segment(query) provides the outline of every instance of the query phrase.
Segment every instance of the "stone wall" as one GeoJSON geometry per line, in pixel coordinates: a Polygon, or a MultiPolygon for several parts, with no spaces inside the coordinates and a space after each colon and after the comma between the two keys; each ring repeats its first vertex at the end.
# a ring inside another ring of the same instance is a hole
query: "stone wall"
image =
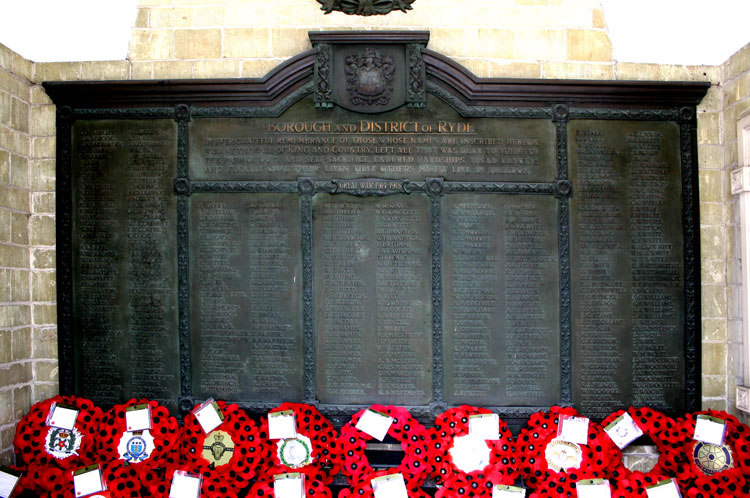
{"type": "Polygon", "coordinates": [[[720,67],[620,63],[614,60],[599,0],[416,0],[413,11],[365,18],[336,13],[323,15],[316,0],[141,0],[127,60],[99,62],[31,63],[3,48],[0,52],[0,463],[8,461],[14,423],[32,402],[53,395],[57,390],[54,222],[54,110],[39,83],[50,80],[102,80],[261,77],[289,57],[311,48],[307,33],[316,30],[431,30],[429,48],[448,55],[482,77],[711,81],[713,85],[698,111],[699,139],[703,322],[703,406],[733,411],[734,387],[742,370],[735,353],[741,338],[738,317],[738,265],[735,229],[737,213],[729,194],[729,170],[737,164],[735,118],[750,105],[750,47],[745,48],[720,67]]]}

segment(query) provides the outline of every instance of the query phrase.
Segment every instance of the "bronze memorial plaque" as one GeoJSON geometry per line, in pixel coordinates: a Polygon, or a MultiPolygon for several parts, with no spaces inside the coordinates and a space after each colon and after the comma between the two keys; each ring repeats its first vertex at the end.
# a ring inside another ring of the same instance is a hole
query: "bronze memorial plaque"
{"type": "Polygon", "coordinates": [[[259,79],[44,83],[57,108],[57,254],[60,393],[88,396],[104,408],[132,397],[152,397],[182,415],[207,397],[235,402],[256,417],[284,401],[314,403],[337,424],[372,403],[407,406],[424,423],[449,407],[465,404],[489,407],[518,427],[534,412],[555,405],[571,405],[595,420],[632,405],[649,406],[676,417],[700,407],[700,279],[696,110],[708,84],[482,79],[427,46],[429,32],[311,32],[312,47],[259,79]]]}
{"type": "Polygon", "coordinates": [[[574,401],[583,413],[602,417],[626,405],[646,406],[665,411],[684,404],[684,356],[683,249],[679,145],[679,128],[672,123],[579,121],[570,124],[569,145],[574,192],[571,203],[572,271],[573,364],[580,366],[574,380],[574,401]]]}
{"type": "Polygon", "coordinates": [[[345,404],[354,399],[361,403],[425,405],[432,400],[432,388],[430,314],[430,248],[428,199],[421,195],[394,195],[381,198],[360,198],[347,195],[317,194],[314,200],[314,240],[317,397],[325,404],[345,404]]]}
{"type": "Polygon", "coordinates": [[[179,389],[179,343],[177,335],[177,274],[175,236],[176,230],[176,200],[172,193],[172,183],[176,169],[176,122],[168,120],[134,121],[78,121],[72,131],[73,188],[73,273],[76,277],[73,292],[75,339],[77,351],[76,366],[81,375],[78,380],[77,392],[104,406],[126,401],[132,397],[154,398],[174,410],[179,389]]]}
{"type": "Polygon", "coordinates": [[[542,406],[558,403],[560,398],[559,287],[556,199],[549,196],[496,196],[484,194],[460,194],[446,197],[443,208],[445,341],[446,401],[451,404],[474,404],[498,406],[542,406]]]}
{"type": "Polygon", "coordinates": [[[192,195],[190,202],[191,262],[191,341],[194,393],[200,398],[278,402],[301,398],[303,390],[302,365],[300,225],[299,197],[288,194],[212,194],[192,195]]]}

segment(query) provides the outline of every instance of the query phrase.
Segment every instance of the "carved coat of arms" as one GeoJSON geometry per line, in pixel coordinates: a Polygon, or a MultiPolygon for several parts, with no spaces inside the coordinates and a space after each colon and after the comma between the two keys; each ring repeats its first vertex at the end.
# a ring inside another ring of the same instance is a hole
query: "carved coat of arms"
{"type": "Polygon", "coordinates": [[[348,56],[345,60],[345,72],[350,100],[353,105],[387,105],[390,99],[393,88],[395,65],[393,57],[389,55],[382,55],[377,51],[371,48],[367,48],[358,54],[348,56]]]}

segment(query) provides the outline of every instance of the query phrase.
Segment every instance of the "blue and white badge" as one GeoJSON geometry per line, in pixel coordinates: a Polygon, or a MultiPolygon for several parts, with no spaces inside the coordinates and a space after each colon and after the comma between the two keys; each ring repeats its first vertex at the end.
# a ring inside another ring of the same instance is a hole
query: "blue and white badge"
{"type": "Polygon", "coordinates": [[[118,452],[121,458],[129,463],[137,463],[147,460],[150,456],[154,449],[154,441],[149,431],[141,432],[124,432],[118,446],[118,452]]]}

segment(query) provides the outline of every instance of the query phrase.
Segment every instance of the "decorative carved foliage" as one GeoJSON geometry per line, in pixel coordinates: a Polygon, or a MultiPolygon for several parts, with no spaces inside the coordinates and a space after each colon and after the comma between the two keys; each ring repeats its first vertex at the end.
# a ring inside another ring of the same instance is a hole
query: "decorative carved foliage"
{"type": "Polygon", "coordinates": [[[328,14],[334,11],[339,11],[351,15],[369,16],[374,15],[385,15],[395,10],[399,10],[405,12],[412,9],[411,5],[416,0],[317,0],[322,5],[321,10],[328,14]]]}

